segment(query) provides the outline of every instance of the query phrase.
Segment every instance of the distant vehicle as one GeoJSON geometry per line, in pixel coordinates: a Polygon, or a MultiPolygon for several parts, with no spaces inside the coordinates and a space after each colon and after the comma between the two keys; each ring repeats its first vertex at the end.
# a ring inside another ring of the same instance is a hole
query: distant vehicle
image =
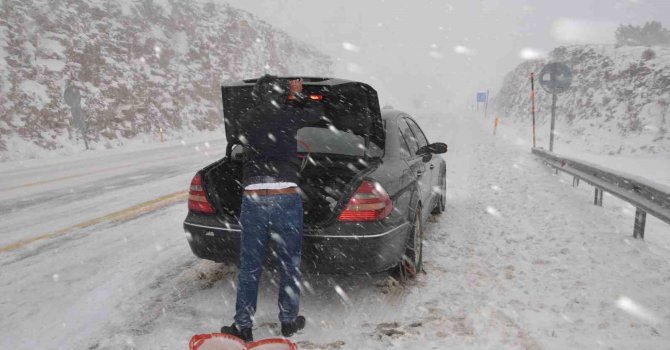
{"type": "MultiPolygon", "coordinates": [[[[430,214],[445,211],[446,163],[439,154],[448,151],[445,143],[429,143],[420,127],[410,115],[400,111],[380,108],[376,91],[364,83],[331,78],[305,78],[303,91],[310,107],[317,108],[325,117],[319,124],[301,129],[298,134],[298,152],[295,165],[301,168],[301,184],[305,214],[304,218],[303,267],[325,273],[359,274],[390,270],[403,279],[414,275],[421,269],[423,225],[430,214]]],[[[252,79],[222,86],[225,129],[228,143],[225,157],[199,170],[191,182],[188,204],[189,211],[183,225],[192,251],[198,257],[219,262],[238,262],[240,227],[238,223],[243,189],[240,184],[242,177],[242,147],[237,135],[239,118],[252,106],[251,90],[256,80],[252,79]]]]}

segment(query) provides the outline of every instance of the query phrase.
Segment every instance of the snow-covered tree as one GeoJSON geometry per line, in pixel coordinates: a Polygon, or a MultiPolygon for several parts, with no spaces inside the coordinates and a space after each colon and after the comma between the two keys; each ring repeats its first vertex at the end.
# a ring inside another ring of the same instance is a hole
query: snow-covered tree
{"type": "Polygon", "coordinates": [[[617,46],[670,46],[670,31],[662,26],[661,22],[654,21],[646,22],[643,26],[625,25],[620,25],[615,32],[616,42],[617,46]]]}

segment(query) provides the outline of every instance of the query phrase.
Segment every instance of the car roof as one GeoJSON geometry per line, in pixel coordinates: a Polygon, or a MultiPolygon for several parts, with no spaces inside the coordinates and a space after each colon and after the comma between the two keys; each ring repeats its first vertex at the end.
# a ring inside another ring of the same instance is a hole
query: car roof
{"type": "Polygon", "coordinates": [[[381,113],[382,115],[382,120],[394,119],[395,118],[402,114],[407,114],[404,112],[399,110],[389,109],[382,109],[381,113]]]}
{"type": "MultiPolygon", "coordinates": [[[[303,79],[303,83],[306,85],[332,86],[349,83],[363,83],[355,81],[337,78],[327,77],[315,77],[293,76],[279,76],[280,79],[286,79],[290,80],[299,79],[303,79]]],[[[252,79],[247,79],[239,81],[225,82],[221,85],[224,87],[245,86],[253,86],[259,78],[254,78],[252,79]]]]}

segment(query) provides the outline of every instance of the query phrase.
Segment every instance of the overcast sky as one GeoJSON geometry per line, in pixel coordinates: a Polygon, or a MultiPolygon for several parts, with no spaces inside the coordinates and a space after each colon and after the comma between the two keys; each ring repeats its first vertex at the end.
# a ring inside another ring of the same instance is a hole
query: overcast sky
{"type": "Polygon", "coordinates": [[[297,0],[269,1],[225,0],[234,6],[246,10],[333,57],[335,76],[365,81],[380,91],[381,104],[392,104],[396,108],[413,110],[422,105],[429,109],[461,108],[476,91],[490,89],[493,94],[500,85],[504,75],[522,61],[521,50],[528,56],[549,51],[559,45],[578,43],[613,43],[615,28],[621,23],[641,24],[646,21],[657,20],[670,28],[670,0],[465,0],[443,1],[371,0],[307,1],[297,0]]]}

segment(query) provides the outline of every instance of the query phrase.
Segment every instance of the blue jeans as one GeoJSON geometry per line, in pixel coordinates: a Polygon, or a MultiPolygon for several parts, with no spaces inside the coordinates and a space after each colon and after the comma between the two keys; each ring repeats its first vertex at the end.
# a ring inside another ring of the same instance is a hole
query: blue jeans
{"type": "Polygon", "coordinates": [[[284,322],[293,322],[298,315],[300,291],[299,287],[302,237],[303,229],[303,209],[301,196],[297,194],[278,194],[280,195],[254,196],[244,195],[242,202],[240,220],[241,228],[239,277],[237,294],[235,322],[238,328],[248,328],[252,326],[257,304],[258,287],[266,254],[266,249],[270,239],[275,240],[279,262],[280,279],[278,300],[279,310],[279,321],[284,322]]]}

